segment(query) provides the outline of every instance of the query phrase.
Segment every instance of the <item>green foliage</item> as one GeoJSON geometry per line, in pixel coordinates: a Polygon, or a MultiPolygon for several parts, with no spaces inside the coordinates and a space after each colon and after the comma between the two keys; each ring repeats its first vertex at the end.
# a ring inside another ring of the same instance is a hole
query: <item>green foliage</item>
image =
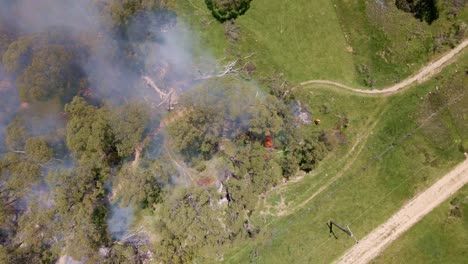
{"type": "Polygon", "coordinates": [[[109,255],[104,259],[102,263],[108,264],[121,263],[125,263],[134,264],[141,263],[137,258],[137,252],[132,246],[124,244],[125,245],[119,244],[114,244],[110,250],[109,255]]]}
{"type": "Polygon", "coordinates": [[[10,74],[20,74],[29,64],[32,58],[32,44],[33,38],[29,37],[22,37],[17,40],[9,45],[8,48],[4,53],[2,58],[2,62],[6,72],[10,74]]]}
{"type": "Polygon", "coordinates": [[[280,112],[278,100],[272,96],[262,96],[252,84],[229,78],[209,81],[184,96],[183,103],[186,107],[186,112],[177,122],[169,125],[169,131],[178,150],[189,160],[196,157],[200,154],[207,159],[217,151],[219,141],[223,138],[230,139],[247,135],[250,139],[263,141],[266,136],[278,133],[282,130],[283,122],[280,112]]]}
{"type": "Polygon", "coordinates": [[[42,101],[47,100],[56,95],[61,96],[67,91],[75,89],[77,84],[76,78],[79,73],[73,65],[73,56],[71,53],[61,46],[49,46],[33,55],[31,64],[27,67],[17,80],[17,84],[21,100],[28,102],[38,100],[42,101]]]}
{"type": "Polygon", "coordinates": [[[305,138],[300,144],[299,148],[296,150],[300,159],[299,163],[301,170],[309,172],[317,166],[318,162],[326,156],[327,150],[325,143],[309,138],[305,138]]]}
{"type": "MultiPolygon", "coordinates": [[[[13,40],[11,36],[6,32],[3,32],[0,23],[0,59],[2,58],[5,51],[7,50],[9,45],[10,45],[13,40]]],[[[1,59],[0,61],[1,63],[1,59]]]]}
{"type": "Polygon", "coordinates": [[[8,188],[19,194],[21,193],[20,197],[28,192],[28,188],[35,184],[39,182],[42,172],[42,168],[38,162],[31,159],[26,155],[22,153],[9,153],[5,155],[3,162],[2,178],[5,178],[8,188]]]}
{"type": "Polygon", "coordinates": [[[156,251],[158,260],[164,263],[185,263],[190,262],[195,255],[196,250],[206,246],[212,246],[221,245],[225,243],[229,236],[229,231],[227,231],[225,225],[223,228],[221,217],[213,204],[217,202],[212,200],[215,195],[215,193],[199,188],[183,189],[174,190],[174,192],[163,205],[160,213],[161,221],[157,223],[160,236],[157,250],[156,251]]]}
{"type": "Polygon", "coordinates": [[[54,221],[55,214],[53,208],[47,208],[45,204],[40,204],[40,197],[35,197],[36,201],[29,205],[29,210],[21,216],[18,222],[17,238],[21,246],[14,248],[14,252],[10,253],[10,255],[20,256],[24,262],[33,263],[49,263],[55,261],[60,253],[53,243],[49,243],[56,239],[58,231],[54,221]]]}
{"type": "Polygon", "coordinates": [[[213,15],[218,21],[223,22],[231,19],[235,19],[239,16],[244,14],[250,7],[251,0],[205,0],[206,5],[213,15]]]}
{"type": "Polygon", "coordinates": [[[66,105],[65,110],[71,117],[67,125],[67,144],[70,150],[81,156],[87,154],[97,154],[102,161],[113,163],[118,162],[121,158],[125,158],[132,154],[137,145],[141,142],[144,133],[149,122],[149,111],[145,105],[137,103],[130,103],[118,108],[105,107],[98,108],[89,104],[82,97],[75,97],[71,103],[66,105]]]}
{"type": "Polygon", "coordinates": [[[161,201],[161,188],[159,183],[157,182],[155,169],[149,168],[144,168],[142,167],[134,168],[130,166],[126,166],[120,170],[118,177],[117,186],[113,187],[119,191],[118,196],[121,200],[121,205],[125,207],[131,205],[137,206],[143,208],[151,208],[161,201]]]}
{"type": "Polygon", "coordinates": [[[297,153],[293,153],[289,151],[287,151],[281,158],[279,163],[281,166],[283,177],[288,178],[296,174],[299,169],[299,163],[296,156],[294,155],[297,153]]]}
{"type": "Polygon", "coordinates": [[[2,187],[4,191],[8,191],[13,192],[14,197],[18,198],[28,193],[29,189],[31,186],[40,182],[43,169],[46,167],[45,163],[49,161],[53,156],[53,151],[47,144],[43,138],[30,138],[26,140],[25,151],[18,151],[7,153],[1,161],[0,179],[6,183],[6,187],[2,187]]]}
{"type": "Polygon", "coordinates": [[[149,114],[150,110],[146,104],[135,102],[131,103],[128,103],[114,110],[113,113],[111,122],[113,131],[115,131],[116,146],[119,156],[124,157],[130,156],[134,151],[136,146],[141,142],[144,133],[148,125],[149,119],[149,114]]]}
{"type": "Polygon", "coordinates": [[[44,138],[36,137],[38,138],[30,138],[26,140],[25,147],[25,151],[28,156],[35,161],[42,163],[44,163],[48,161],[52,158],[54,154],[53,151],[48,145],[44,138]]]}
{"type": "Polygon", "coordinates": [[[161,1],[157,0],[119,0],[115,1],[110,1],[109,5],[104,12],[104,14],[110,14],[112,21],[112,26],[123,26],[127,25],[130,21],[132,16],[136,13],[141,10],[153,10],[161,7],[161,1]]]}
{"type": "Polygon", "coordinates": [[[108,109],[104,108],[99,109],[94,106],[90,105],[81,97],[75,97],[71,103],[66,105],[65,110],[70,116],[70,119],[67,125],[67,145],[69,149],[79,155],[91,155],[96,154],[99,159],[109,162],[115,161],[117,153],[115,142],[115,137],[109,119],[111,115],[108,109]]]}
{"type": "MultiPolygon", "coordinates": [[[[275,153],[269,153],[261,143],[257,142],[251,144],[247,144],[244,146],[237,147],[238,151],[235,156],[235,167],[234,174],[243,179],[248,187],[252,191],[247,191],[242,188],[238,188],[237,190],[243,193],[250,193],[257,195],[265,192],[279,183],[282,178],[281,169],[276,167],[277,165],[273,159],[275,153]]],[[[245,209],[252,211],[256,203],[255,199],[239,198],[234,194],[229,194],[236,200],[243,201],[245,209]]],[[[239,193],[239,197],[243,196],[243,194],[239,193]]],[[[227,184],[229,190],[229,181],[227,184]]]]}
{"type": "Polygon", "coordinates": [[[107,216],[107,209],[104,202],[106,193],[104,186],[104,182],[108,179],[110,171],[108,167],[104,166],[95,158],[82,158],[79,167],[72,170],[66,170],[55,172],[48,177],[51,179],[55,179],[56,183],[53,192],[57,214],[62,230],[66,230],[67,234],[62,238],[63,248],[67,248],[67,254],[77,259],[94,254],[101,245],[106,244],[109,239],[106,222],[107,216]]]}
{"type": "Polygon", "coordinates": [[[13,121],[9,123],[6,129],[6,143],[8,147],[12,150],[22,150],[28,137],[29,137],[30,133],[27,127],[25,122],[22,118],[17,116],[13,121]]]}

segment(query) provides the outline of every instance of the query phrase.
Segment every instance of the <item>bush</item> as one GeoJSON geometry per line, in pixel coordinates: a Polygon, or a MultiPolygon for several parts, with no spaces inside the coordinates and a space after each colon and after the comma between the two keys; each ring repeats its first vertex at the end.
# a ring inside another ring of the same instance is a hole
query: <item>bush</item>
{"type": "Polygon", "coordinates": [[[249,9],[251,0],[205,0],[207,6],[211,11],[213,15],[218,21],[223,22],[228,21],[226,20],[234,19],[243,14],[249,9]]]}
{"type": "Polygon", "coordinates": [[[395,4],[397,8],[405,12],[411,12],[417,18],[430,24],[434,21],[439,18],[439,12],[437,6],[437,0],[396,0],[395,4]]]}

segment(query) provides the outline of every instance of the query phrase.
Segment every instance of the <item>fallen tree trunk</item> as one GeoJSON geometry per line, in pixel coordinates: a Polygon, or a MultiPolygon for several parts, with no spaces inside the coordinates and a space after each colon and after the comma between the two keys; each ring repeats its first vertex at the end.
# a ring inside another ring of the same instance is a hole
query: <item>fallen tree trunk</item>
{"type": "Polygon", "coordinates": [[[160,89],[158,87],[151,78],[147,76],[143,76],[142,79],[144,79],[146,81],[147,85],[151,87],[157,92],[161,99],[162,100],[166,98],[167,97],[167,93],[164,92],[160,89]]]}

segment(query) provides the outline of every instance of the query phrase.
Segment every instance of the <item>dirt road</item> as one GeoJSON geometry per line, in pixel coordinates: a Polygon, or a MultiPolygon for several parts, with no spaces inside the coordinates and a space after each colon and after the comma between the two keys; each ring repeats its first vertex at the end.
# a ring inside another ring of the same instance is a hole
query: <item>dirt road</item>
{"type": "Polygon", "coordinates": [[[450,64],[450,60],[456,55],[462,51],[468,44],[468,39],[467,39],[446,54],[440,58],[430,63],[424,67],[416,74],[398,83],[383,89],[375,90],[370,90],[363,88],[354,88],[341,83],[336,82],[327,80],[312,80],[300,83],[303,86],[310,84],[325,84],[330,85],[349,90],[359,93],[366,94],[375,94],[390,95],[406,88],[415,83],[420,83],[425,81],[429,79],[433,76],[441,71],[445,67],[450,64]]]}
{"type": "Polygon", "coordinates": [[[405,205],[386,222],[378,227],[342,256],[336,263],[351,263],[355,264],[362,263],[367,263],[377,256],[389,245],[396,239],[420,220],[431,211],[468,183],[468,157],[467,159],[426,190],[411,200],[405,205]]]}

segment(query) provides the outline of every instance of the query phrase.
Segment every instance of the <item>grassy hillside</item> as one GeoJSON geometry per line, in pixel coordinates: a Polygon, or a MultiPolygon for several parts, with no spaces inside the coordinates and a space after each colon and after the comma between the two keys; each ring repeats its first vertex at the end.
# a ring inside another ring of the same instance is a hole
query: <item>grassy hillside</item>
{"type": "Polygon", "coordinates": [[[353,84],[355,77],[352,57],[347,48],[344,36],[342,32],[333,6],[330,1],[322,0],[311,1],[303,0],[286,1],[278,0],[257,0],[252,2],[251,7],[244,16],[239,17],[236,21],[239,27],[241,36],[240,40],[234,43],[226,40],[224,34],[225,26],[215,21],[207,10],[203,0],[177,0],[174,4],[183,20],[200,31],[201,41],[206,45],[213,48],[219,57],[224,57],[223,51],[232,56],[245,56],[255,53],[253,60],[257,67],[257,77],[268,77],[273,72],[284,73],[290,81],[298,82],[313,79],[331,79],[353,84]]]}
{"type": "MultiPolygon", "coordinates": [[[[430,185],[464,158],[461,150],[463,141],[468,136],[465,128],[468,97],[466,90],[468,79],[465,72],[468,66],[466,51],[458,63],[454,64],[433,80],[399,95],[381,101],[385,108],[377,115],[378,123],[370,134],[362,152],[354,159],[350,157],[341,162],[339,154],[321,164],[315,173],[308,175],[301,181],[271,193],[267,200],[275,206],[283,199],[283,211],[293,210],[293,214],[281,217],[273,216],[258,216],[257,224],[267,226],[267,230],[256,241],[235,249],[227,260],[231,263],[244,263],[251,260],[257,263],[327,263],[341,255],[345,250],[353,245],[355,241],[340,233],[337,241],[329,235],[325,223],[331,219],[344,225],[348,223],[359,240],[389,217],[409,199],[430,185]],[[297,206],[343,170],[343,175],[334,181],[331,185],[302,207],[297,206]],[[352,162],[351,167],[345,168],[348,162],[352,162]]],[[[346,92],[336,91],[333,96],[337,105],[332,104],[330,108],[339,108],[342,103],[352,106],[360,101],[365,105],[367,97],[351,96],[346,92]]],[[[365,107],[359,108],[350,107],[348,115],[356,117],[369,111],[365,107]]],[[[321,93],[332,94],[332,90],[319,89],[302,91],[307,99],[312,90],[316,96],[321,93]]],[[[352,140],[369,129],[364,127],[352,140]]],[[[311,105],[315,103],[312,96],[311,105]]]]}
{"type": "Polygon", "coordinates": [[[450,198],[424,218],[400,238],[393,243],[383,254],[375,259],[372,263],[400,263],[404,262],[413,263],[465,263],[468,258],[468,245],[466,242],[468,231],[468,186],[465,186],[462,190],[450,198]]]}
{"type": "MultiPolygon", "coordinates": [[[[433,56],[450,48],[455,42],[450,44],[446,43],[457,39],[455,25],[466,24],[468,12],[464,9],[459,10],[456,17],[450,16],[449,12],[453,7],[452,1],[448,0],[438,1],[439,11],[439,18],[430,25],[413,17],[412,13],[406,13],[397,9],[393,1],[369,1],[365,0],[355,1],[333,0],[346,40],[353,49],[353,57],[358,81],[363,85],[380,87],[397,82],[412,74],[430,60],[433,56]]],[[[463,38],[463,34],[458,37],[463,38]]]]}
{"type": "Polygon", "coordinates": [[[172,4],[179,14],[180,18],[196,30],[203,49],[208,48],[213,50],[217,58],[242,57],[255,53],[252,59],[256,66],[256,79],[269,77],[273,72],[283,73],[290,82],[300,82],[313,79],[326,79],[338,81],[353,85],[381,87],[400,81],[413,73],[439,54],[451,48],[465,33],[457,32],[457,26],[466,27],[467,16],[466,7],[458,11],[458,15],[454,17],[449,15],[452,0],[439,1],[440,17],[430,25],[415,18],[410,14],[397,9],[392,1],[370,1],[366,0],[352,1],[335,0],[331,1],[321,0],[312,1],[302,0],[255,0],[246,14],[238,18],[235,22],[236,31],[239,37],[237,41],[229,41],[224,34],[228,23],[221,24],[215,20],[207,9],[203,0],[171,0],[172,4]]]}

